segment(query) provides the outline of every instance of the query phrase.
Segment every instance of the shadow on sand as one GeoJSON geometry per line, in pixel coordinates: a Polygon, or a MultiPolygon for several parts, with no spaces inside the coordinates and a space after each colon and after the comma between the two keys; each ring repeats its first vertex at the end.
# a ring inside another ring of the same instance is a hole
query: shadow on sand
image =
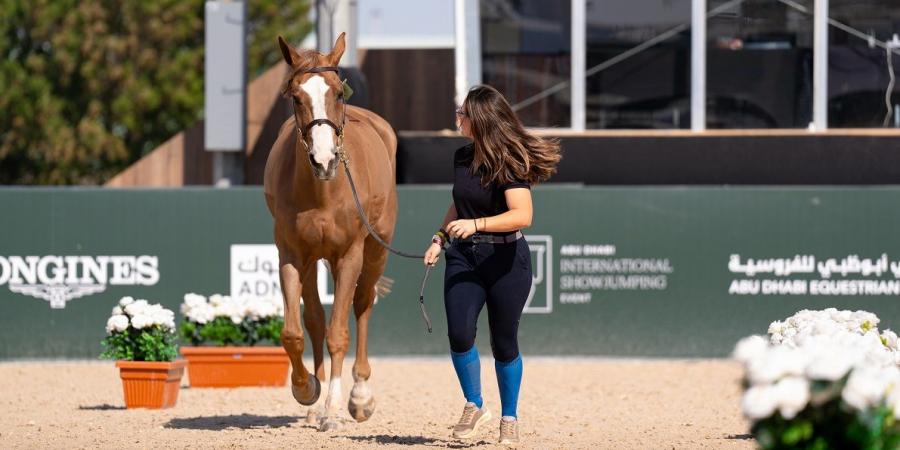
{"type": "Polygon", "coordinates": [[[173,418],[163,426],[166,428],[181,429],[208,430],[212,430],[216,431],[230,428],[247,429],[270,428],[277,428],[288,427],[304,418],[300,416],[264,416],[248,414],[243,414],[239,415],[215,416],[206,416],[186,418],[173,418]]]}
{"type": "Polygon", "coordinates": [[[732,440],[752,440],[754,437],[750,434],[733,434],[725,437],[725,439],[732,440]]]}
{"type": "Polygon", "coordinates": [[[428,446],[444,448],[459,449],[469,448],[489,444],[489,442],[481,440],[473,442],[467,443],[446,439],[439,439],[420,436],[412,436],[390,435],[381,434],[379,435],[349,436],[336,436],[333,438],[348,439],[358,442],[369,442],[384,445],[389,444],[411,446],[428,446]]]}
{"type": "Polygon", "coordinates": [[[121,406],[106,404],[100,405],[81,405],[77,408],[80,410],[97,410],[101,411],[112,410],[123,410],[127,409],[123,406],[121,406]]]}

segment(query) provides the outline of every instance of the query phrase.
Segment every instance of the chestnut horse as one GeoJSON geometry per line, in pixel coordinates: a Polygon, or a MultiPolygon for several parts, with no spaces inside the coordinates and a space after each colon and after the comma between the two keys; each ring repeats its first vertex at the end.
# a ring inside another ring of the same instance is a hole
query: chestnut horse
{"type": "Polygon", "coordinates": [[[388,252],[367,231],[358,214],[346,175],[336,168],[345,154],[364,210],[377,234],[388,243],[392,238],[397,216],[397,199],[395,185],[396,137],[390,125],[374,113],[345,103],[343,86],[336,69],[345,48],[344,34],[340,34],[331,53],[325,55],[309,50],[299,51],[289,45],[279,36],[279,43],[284,59],[291,68],[282,92],[293,102],[294,116],[283,124],[268,158],[264,178],[266,203],[274,219],[274,240],[279,252],[281,285],[284,299],[285,325],[280,338],[292,364],[292,395],[302,405],[316,405],[321,389],[320,380],[324,380],[323,343],[327,343],[332,363],[324,410],[311,407],[306,420],[325,432],[340,427],[342,365],[349,346],[348,318],[351,305],[357,321],[356,357],[352,371],[354,382],[348,404],[350,415],[358,421],[367,420],[374,411],[374,397],[366,382],[372,373],[367,357],[368,326],[378,284],[384,270],[388,252]],[[327,327],[316,284],[316,261],[324,258],[330,265],[335,283],[333,311],[327,327]],[[309,373],[303,363],[304,337],[300,321],[301,293],[303,301],[303,320],[313,347],[315,375],[309,373]]]}

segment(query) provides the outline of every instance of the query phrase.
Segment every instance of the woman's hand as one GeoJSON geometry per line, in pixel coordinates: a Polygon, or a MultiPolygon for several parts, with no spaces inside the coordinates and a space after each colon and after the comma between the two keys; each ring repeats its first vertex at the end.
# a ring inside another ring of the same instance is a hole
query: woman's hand
{"type": "Polygon", "coordinates": [[[460,238],[467,238],[476,232],[476,226],[473,219],[459,219],[451,222],[447,225],[446,230],[451,237],[460,238]]]}
{"type": "Polygon", "coordinates": [[[426,252],[424,256],[424,264],[427,266],[434,266],[437,262],[439,258],[441,252],[441,248],[437,243],[432,243],[426,252]]]}

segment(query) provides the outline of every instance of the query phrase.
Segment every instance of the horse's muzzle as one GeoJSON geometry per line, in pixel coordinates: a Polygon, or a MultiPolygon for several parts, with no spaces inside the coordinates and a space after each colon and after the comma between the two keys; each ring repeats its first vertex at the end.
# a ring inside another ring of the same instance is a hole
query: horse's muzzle
{"type": "Polygon", "coordinates": [[[329,181],[335,177],[339,160],[336,156],[330,160],[327,166],[323,169],[321,165],[317,163],[311,154],[309,156],[310,163],[314,174],[317,179],[324,181],[329,181]]]}

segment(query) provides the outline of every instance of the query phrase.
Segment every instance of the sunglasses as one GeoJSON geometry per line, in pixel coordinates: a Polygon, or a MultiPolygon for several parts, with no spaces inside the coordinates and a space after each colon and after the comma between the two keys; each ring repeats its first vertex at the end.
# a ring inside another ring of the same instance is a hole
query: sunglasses
{"type": "Polygon", "coordinates": [[[458,107],[455,109],[455,113],[457,116],[466,117],[467,115],[463,109],[461,108],[463,107],[458,107]]]}

